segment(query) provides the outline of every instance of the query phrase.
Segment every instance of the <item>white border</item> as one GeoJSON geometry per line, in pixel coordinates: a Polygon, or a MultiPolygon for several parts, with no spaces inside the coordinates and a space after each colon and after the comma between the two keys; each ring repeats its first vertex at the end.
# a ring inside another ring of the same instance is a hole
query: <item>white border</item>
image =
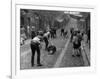
{"type": "Polygon", "coordinates": [[[72,5],[72,7],[68,7],[54,6],[41,6],[31,5],[27,5],[15,4],[15,7],[12,8],[12,27],[13,25],[12,30],[12,78],[17,78],[15,79],[24,78],[28,78],[32,77],[35,78],[33,77],[37,78],[35,77],[52,76],[63,75],[63,76],[67,74],[72,74],[72,73],[74,74],[85,73],[83,74],[88,73],[92,72],[91,73],[95,72],[96,68],[95,69],[96,65],[95,56],[96,50],[94,46],[95,46],[96,42],[95,43],[96,39],[95,37],[96,32],[95,27],[95,9],[93,7],[88,8],[84,7],[86,8],[82,7],[84,8],[80,7],[82,8],[78,7],[80,8],[76,7],[75,9],[72,5]],[[91,67],[86,67],[70,68],[62,68],[45,69],[25,70],[20,70],[20,43],[19,45],[20,41],[19,43],[20,39],[19,41],[20,35],[20,11],[21,7],[23,9],[33,9],[50,10],[65,11],[78,11],[87,12],[91,12],[91,40],[92,38],[91,43],[91,67]]]}

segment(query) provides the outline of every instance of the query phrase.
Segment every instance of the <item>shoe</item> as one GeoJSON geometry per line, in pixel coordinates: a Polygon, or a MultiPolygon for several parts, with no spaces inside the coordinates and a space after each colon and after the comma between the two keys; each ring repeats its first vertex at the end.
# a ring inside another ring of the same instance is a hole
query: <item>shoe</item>
{"type": "Polygon", "coordinates": [[[80,57],[80,54],[77,54],[78,57],[80,57]]]}
{"type": "Polygon", "coordinates": [[[75,55],[72,55],[72,57],[75,57],[75,55]]]}
{"type": "Polygon", "coordinates": [[[42,66],[42,64],[38,64],[37,66],[42,66]]]}
{"type": "Polygon", "coordinates": [[[33,67],[34,65],[35,64],[30,65],[33,67]]]}

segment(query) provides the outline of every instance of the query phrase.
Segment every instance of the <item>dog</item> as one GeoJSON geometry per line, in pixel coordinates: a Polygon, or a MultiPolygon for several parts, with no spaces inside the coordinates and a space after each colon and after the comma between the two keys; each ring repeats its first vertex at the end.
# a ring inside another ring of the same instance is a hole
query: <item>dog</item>
{"type": "Polygon", "coordinates": [[[49,54],[51,54],[51,55],[55,53],[57,49],[56,50],[56,46],[52,45],[50,45],[47,47],[47,52],[48,50],[49,54]]]}

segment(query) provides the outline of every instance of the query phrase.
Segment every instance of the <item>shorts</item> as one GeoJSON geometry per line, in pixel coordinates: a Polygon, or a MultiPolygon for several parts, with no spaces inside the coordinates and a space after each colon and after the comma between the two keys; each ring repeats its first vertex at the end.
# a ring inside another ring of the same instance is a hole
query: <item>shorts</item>
{"type": "Polygon", "coordinates": [[[73,44],[73,48],[75,49],[79,49],[81,45],[81,43],[75,44],[74,42],[73,44]]]}

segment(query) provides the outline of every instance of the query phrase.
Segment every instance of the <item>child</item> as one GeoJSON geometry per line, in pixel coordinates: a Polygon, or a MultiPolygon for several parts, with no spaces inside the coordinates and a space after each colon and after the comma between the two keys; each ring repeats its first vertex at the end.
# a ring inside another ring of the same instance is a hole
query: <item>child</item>
{"type": "Polygon", "coordinates": [[[78,35],[74,36],[73,37],[73,41],[72,39],[73,46],[74,51],[73,49],[73,55],[71,56],[80,56],[80,53],[81,41],[78,35]]]}

